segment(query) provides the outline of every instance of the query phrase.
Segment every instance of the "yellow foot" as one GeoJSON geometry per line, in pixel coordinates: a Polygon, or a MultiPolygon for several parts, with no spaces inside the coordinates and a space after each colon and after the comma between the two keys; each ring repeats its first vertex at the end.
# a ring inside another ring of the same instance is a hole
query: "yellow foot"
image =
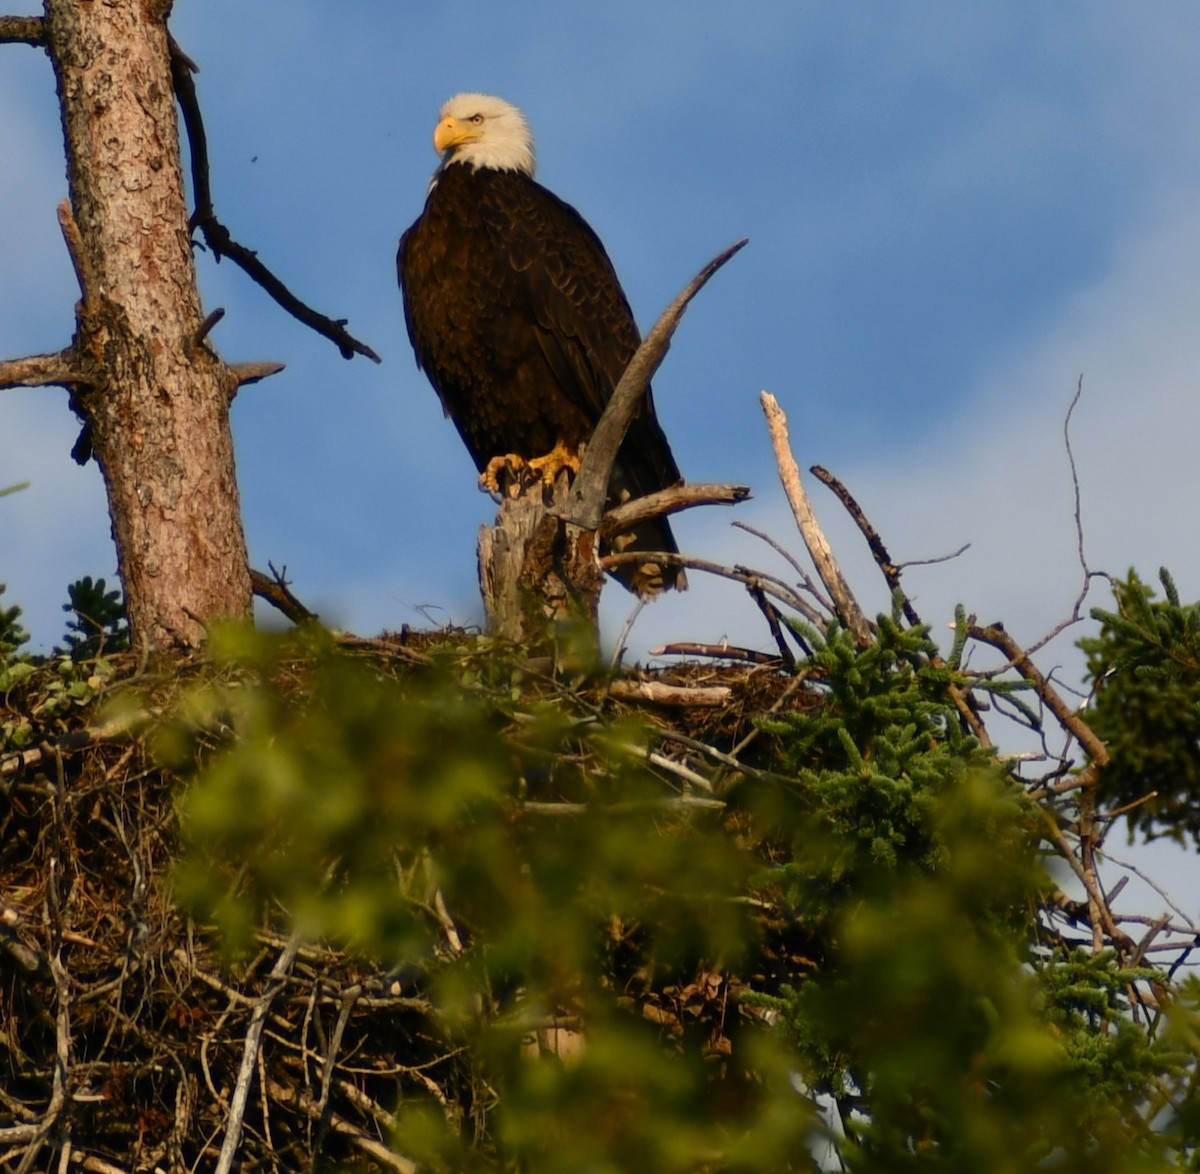
{"type": "Polygon", "coordinates": [[[550,452],[541,457],[528,461],[528,469],[548,487],[553,486],[559,474],[566,469],[577,475],[580,465],[581,455],[580,451],[572,452],[560,440],[550,452]]]}
{"type": "Polygon", "coordinates": [[[502,497],[501,480],[502,476],[511,493],[514,497],[519,490],[519,475],[526,466],[525,460],[517,454],[507,454],[492,458],[479,477],[480,488],[497,498],[502,497]]]}

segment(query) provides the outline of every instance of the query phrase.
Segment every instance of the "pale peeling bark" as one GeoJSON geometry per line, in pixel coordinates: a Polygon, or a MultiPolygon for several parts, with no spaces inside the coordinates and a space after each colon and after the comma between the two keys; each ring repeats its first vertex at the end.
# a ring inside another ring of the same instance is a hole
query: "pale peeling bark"
{"type": "Polygon", "coordinates": [[[72,403],[91,427],[91,446],[104,476],[126,603],[135,640],[141,647],[192,647],[202,641],[206,624],[218,618],[249,616],[251,587],[238,498],[228,409],[238,380],[208,346],[194,344],[204,317],[196,284],[188,228],[163,0],[45,0],[47,44],[55,69],[61,105],[83,302],[79,305],[75,353],[89,375],[89,384],[77,386],[72,403]]]}

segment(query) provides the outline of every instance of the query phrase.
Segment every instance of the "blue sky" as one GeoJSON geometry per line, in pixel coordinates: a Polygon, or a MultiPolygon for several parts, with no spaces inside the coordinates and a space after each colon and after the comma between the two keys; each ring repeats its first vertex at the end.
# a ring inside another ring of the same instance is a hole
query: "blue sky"
{"type": "MultiPolygon", "coordinates": [[[[908,582],[927,620],[943,625],[958,600],[1029,642],[1065,616],[1080,584],[1061,422],[1080,375],[1085,389],[1074,427],[1089,558],[1096,569],[1172,567],[1186,597],[1200,596],[1200,557],[1194,537],[1200,368],[1200,7],[1181,2],[819,4],[757,0],[606,5],[177,0],[173,31],[199,66],[217,212],[233,233],[317,309],[342,318],[386,360],[349,362],[282,312],[233,266],[198,258],[206,306],[228,310],[211,339],[227,360],[285,360],[285,374],[243,391],[232,413],[252,564],[287,565],[297,593],[331,620],[359,632],[478,618],[473,535],[492,512],[456,435],[411,359],[394,279],[395,241],[419,211],[436,159],[429,139],[441,101],[462,88],[496,92],[524,107],[537,139],[540,179],[580,209],[604,239],[644,328],[709,256],[744,234],[752,242],[694,303],[655,386],[659,413],[688,479],[746,481],[756,498],[737,512],[692,513],[676,525],[683,547],[699,556],[780,569],[776,555],[729,524],[737,516],[797,548],[756,399],[767,387],[788,411],[799,463],[828,465],[856,494],[900,560],[925,558],[974,544],[956,563],[911,571],[908,582]]],[[[116,572],[98,471],[69,460],[77,427],[59,390],[0,392],[0,485],[29,479],[29,490],[0,500],[0,577],[43,648],[59,636],[67,581],[116,572]]],[[[0,356],[59,349],[70,337],[75,289],[54,216],[65,185],[50,66],[38,51],[0,47],[0,356]]],[[[633,631],[635,651],[668,639],[767,642],[759,616],[737,591],[692,575],[693,589],[648,608],[633,631]]],[[[885,606],[882,584],[839,508],[817,485],[813,499],[869,611],[885,606]]],[[[610,634],[629,608],[615,584],[605,595],[610,634]]],[[[39,11],[29,0],[9,0],[6,11],[39,11]]]]}

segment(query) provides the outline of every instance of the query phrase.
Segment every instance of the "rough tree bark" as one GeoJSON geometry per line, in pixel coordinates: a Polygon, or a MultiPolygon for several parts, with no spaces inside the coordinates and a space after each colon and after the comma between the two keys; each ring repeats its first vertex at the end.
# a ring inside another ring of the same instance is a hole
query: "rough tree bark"
{"type": "Polygon", "coordinates": [[[126,603],[135,640],[142,646],[193,646],[201,641],[208,620],[250,615],[251,586],[235,476],[229,409],[237,378],[200,338],[203,315],[193,266],[165,19],[169,5],[159,0],[46,0],[46,41],[57,79],[67,156],[70,203],[77,235],[73,251],[83,292],[71,355],[87,377],[74,387],[72,403],[84,420],[105,482],[126,603]]]}
{"type": "Polygon", "coordinates": [[[62,352],[0,363],[0,387],[58,385],[69,388],[72,407],[84,422],[76,459],[95,456],[103,475],[132,636],[139,649],[188,648],[201,642],[208,622],[250,615],[251,582],[235,477],[229,406],[238,385],[267,372],[229,368],[204,341],[205,324],[193,266],[166,21],[170,0],[45,0],[44,17],[0,18],[0,41],[22,41],[46,48],[56,76],[66,153],[69,200],[59,207],[60,220],[81,289],[74,338],[62,352]]]}

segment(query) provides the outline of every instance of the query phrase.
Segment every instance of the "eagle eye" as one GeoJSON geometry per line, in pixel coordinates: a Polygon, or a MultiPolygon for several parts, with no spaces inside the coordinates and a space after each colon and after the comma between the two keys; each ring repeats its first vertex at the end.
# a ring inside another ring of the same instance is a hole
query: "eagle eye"
{"type": "Polygon", "coordinates": [[[478,125],[484,121],[484,115],[477,113],[471,116],[469,120],[472,123],[478,125]]]}

